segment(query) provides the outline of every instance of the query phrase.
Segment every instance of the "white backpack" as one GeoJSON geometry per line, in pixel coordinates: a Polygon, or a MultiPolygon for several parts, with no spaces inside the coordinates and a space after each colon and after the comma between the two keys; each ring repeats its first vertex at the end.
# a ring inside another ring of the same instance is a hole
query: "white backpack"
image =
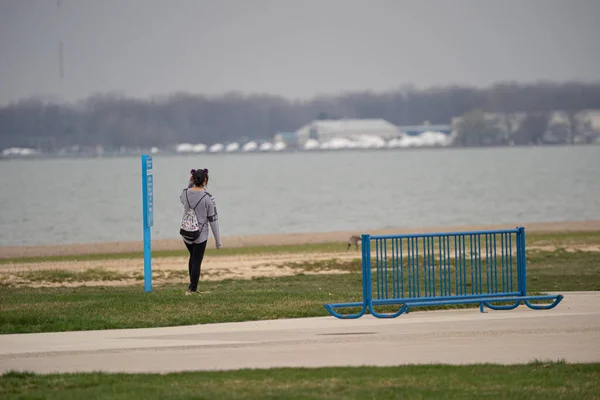
{"type": "Polygon", "coordinates": [[[191,241],[195,241],[199,236],[201,231],[196,214],[195,210],[196,208],[207,194],[204,195],[193,208],[191,206],[189,202],[188,193],[186,188],[186,198],[188,205],[189,209],[184,216],[181,223],[180,228],[180,234],[183,238],[191,241]]]}

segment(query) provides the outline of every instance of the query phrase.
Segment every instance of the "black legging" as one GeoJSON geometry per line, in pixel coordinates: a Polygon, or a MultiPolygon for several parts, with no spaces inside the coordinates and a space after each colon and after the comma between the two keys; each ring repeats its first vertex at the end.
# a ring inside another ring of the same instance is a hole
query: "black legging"
{"type": "Polygon", "coordinates": [[[188,267],[190,280],[189,290],[195,292],[197,289],[200,276],[201,266],[207,243],[207,241],[200,243],[195,243],[189,244],[184,242],[190,254],[188,267]]]}

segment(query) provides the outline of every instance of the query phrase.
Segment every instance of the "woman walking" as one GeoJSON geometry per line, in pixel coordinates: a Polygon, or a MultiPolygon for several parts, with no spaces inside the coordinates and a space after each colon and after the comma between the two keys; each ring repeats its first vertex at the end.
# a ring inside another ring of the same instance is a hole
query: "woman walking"
{"type": "Polygon", "coordinates": [[[217,250],[222,247],[219,231],[218,217],[216,205],[215,201],[212,195],[205,190],[208,180],[208,169],[200,169],[198,170],[192,170],[188,189],[183,190],[180,196],[180,200],[183,206],[184,215],[182,225],[180,232],[183,237],[183,240],[190,254],[188,266],[190,282],[188,289],[185,293],[187,295],[195,294],[197,292],[200,275],[201,267],[209,234],[209,225],[215,239],[217,250]]]}

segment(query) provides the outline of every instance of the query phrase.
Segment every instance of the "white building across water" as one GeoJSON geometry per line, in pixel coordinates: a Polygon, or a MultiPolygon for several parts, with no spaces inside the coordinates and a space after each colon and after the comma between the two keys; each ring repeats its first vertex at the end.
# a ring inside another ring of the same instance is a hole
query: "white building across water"
{"type": "Polygon", "coordinates": [[[302,147],[310,139],[314,139],[322,143],[326,143],[333,140],[345,139],[355,141],[363,141],[368,138],[388,140],[402,136],[402,133],[397,126],[383,119],[341,119],[337,120],[315,120],[297,130],[296,134],[298,145],[302,147]]]}

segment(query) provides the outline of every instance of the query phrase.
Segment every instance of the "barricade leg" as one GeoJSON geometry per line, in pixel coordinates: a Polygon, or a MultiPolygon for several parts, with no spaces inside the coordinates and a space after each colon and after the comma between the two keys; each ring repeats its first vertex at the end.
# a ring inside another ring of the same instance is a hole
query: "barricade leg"
{"type": "Polygon", "coordinates": [[[531,309],[538,310],[544,310],[551,309],[555,307],[561,302],[564,297],[562,295],[558,295],[553,299],[555,299],[553,303],[549,304],[540,305],[532,304],[531,305],[530,300],[524,300],[525,305],[531,309]]]}
{"type": "Polygon", "coordinates": [[[354,303],[330,304],[324,304],[325,309],[333,316],[340,319],[354,319],[359,318],[364,315],[367,309],[367,305],[363,302],[358,302],[354,303]],[[337,308],[360,307],[358,306],[362,306],[361,312],[354,314],[341,314],[334,310],[337,308]]]}

